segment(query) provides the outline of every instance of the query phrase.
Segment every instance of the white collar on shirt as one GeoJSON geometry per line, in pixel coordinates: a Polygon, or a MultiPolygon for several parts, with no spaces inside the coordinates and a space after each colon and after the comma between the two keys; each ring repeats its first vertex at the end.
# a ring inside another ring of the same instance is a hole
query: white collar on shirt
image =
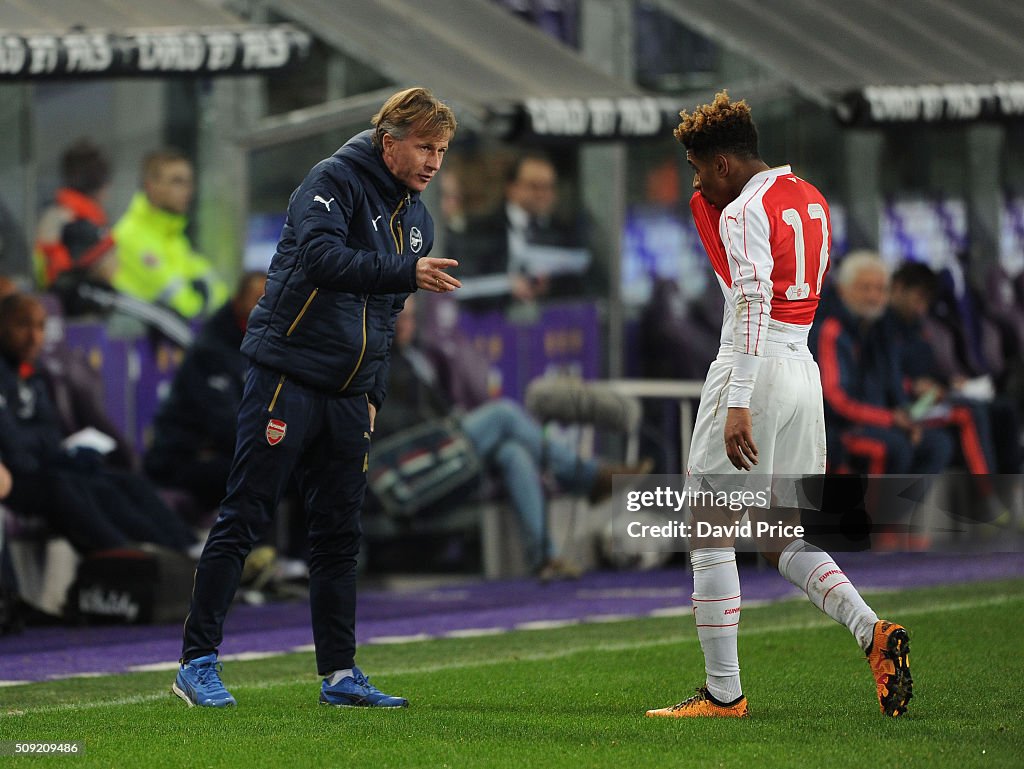
{"type": "Polygon", "coordinates": [[[791,166],[787,164],[782,166],[770,168],[756,174],[744,185],[743,192],[751,188],[759,185],[764,181],[773,177],[777,177],[792,173],[791,166]]]}

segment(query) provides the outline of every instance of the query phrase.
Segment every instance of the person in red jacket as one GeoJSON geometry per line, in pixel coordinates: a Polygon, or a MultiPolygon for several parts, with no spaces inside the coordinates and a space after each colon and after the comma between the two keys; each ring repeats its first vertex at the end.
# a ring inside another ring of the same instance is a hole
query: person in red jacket
{"type": "Polygon", "coordinates": [[[109,186],[111,171],[109,158],[101,148],[89,139],[81,138],[63,152],[60,162],[62,185],[56,192],[53,204],[42,213],[37,229],[36,258],[37,279],[41,286],[57,294],[64,306],[66,314],[75,315],[87,311],[76,291],[78,283],[85,281],[108,285],[113,265],[113,243],[104,206],[109,186]]]}
{"type": "Polygon", "coordinates": [[[846,256],[839,267],[837,281],[840,300],[829,315],[820,319],[815,329],[817,361],[820,367],[832,467],[838,469],[852,462],[862,462],[871,475],[893,474],[938,475],[949,466],[954,449],[951,437],[943,430],[924,426],[912,417],[910,399],[904,387],[901,349],[896,336],[883,321],[888,304],[890,278],[888,269],[876,253],[856,252],[846,256]]]}

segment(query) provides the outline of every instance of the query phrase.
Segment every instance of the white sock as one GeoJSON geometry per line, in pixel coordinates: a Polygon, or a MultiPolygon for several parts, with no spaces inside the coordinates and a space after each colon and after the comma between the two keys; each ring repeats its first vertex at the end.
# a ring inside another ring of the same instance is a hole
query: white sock
{"type": "Polygon", "coordinates": [[[784,549],[779,560],[779,572],[790,582],[805,592],[812,603],[833,619],[849,629],[865,652],[872,641],[874,624],[878,621],[878,616],[866,603],[846,576],[827,553],[798,538],[784,549]]]}
{"type": "Polygon", "coordinates": [[[336,670],[327,677],[329,685],[333,686],[346,677],[353,677],[353,669],[344,669],[342,670],[336,670]]]}
{"type": "Polygon", "coordinates": [[[707,678],[706,684],[711,696],[723,703],[733,702],[742,695],[739,671],[737,640],[740,611],[740,589],[734,547],[722,548],[702,548],[692,551],[690,556],[694,579],[693,608],[698,637],[704,654],[707,678]]]}

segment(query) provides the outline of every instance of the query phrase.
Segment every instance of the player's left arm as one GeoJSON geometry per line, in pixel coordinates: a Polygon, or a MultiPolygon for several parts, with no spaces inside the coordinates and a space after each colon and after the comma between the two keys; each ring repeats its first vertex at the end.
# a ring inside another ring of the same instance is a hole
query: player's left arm
{"type": "Polygon", "coordinates": [[[773,295],[771,278],[774,262],[770,246],[770,224],[762,206],[750,201],[740,209],[726,207],[720,223],[722,238],[728,255],[735,310],[733,320],[733,362],[728,399],[729,408],[724,435],[727,455],[735,468],[747,470],[757,463],[758,450],[753,439],[750,402],[762,358],[765,352],[773,295]]]}

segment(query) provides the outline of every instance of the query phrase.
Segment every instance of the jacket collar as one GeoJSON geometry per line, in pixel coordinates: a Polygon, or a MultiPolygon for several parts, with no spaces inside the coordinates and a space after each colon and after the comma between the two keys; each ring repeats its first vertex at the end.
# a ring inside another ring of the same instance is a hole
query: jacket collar
{"type": "Polygon", "coordinates": [[[187,222],[186,216],[169,212],[158,208],[152,205],[144,193],[140,191],[134,195],[125,216],[143,223],[149,228],[165,236],[179,235],[184,232],[187,222]]]}
{"type": "Polygon", "coordinates": [[[353,137],[335,153],[335,157],[347,159],[360,168],[385,200],[396,202],[402,198],[408,197],[410,203],[419,198],[419,193],[410,190],[391,174],[384,162],[381,152],[372,142],[373,130],[366,130],[353,137]]]}
{"type": "Polygon", "coordinates": [[[85,219],[98,226],[102,226],[107,224],[106,214],[97,200],[81,192],[71,188],[64,187],[57,190],[55,197],[57,204],[72,211],[77,217],[85,219]]]}

